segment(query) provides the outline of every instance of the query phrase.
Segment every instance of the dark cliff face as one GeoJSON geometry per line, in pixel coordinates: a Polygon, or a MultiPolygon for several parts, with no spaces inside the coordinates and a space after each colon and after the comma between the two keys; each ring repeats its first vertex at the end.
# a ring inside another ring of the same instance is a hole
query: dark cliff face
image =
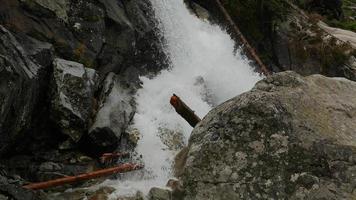
{"type": "Polygon", "coordinates": [[[36,109],[40,113],[39,105],[44,99],[46,95],[46,84],[43,84],[48,81],[49,69],[50,61],[53,57],[52,46],[48,44],[33,40],[22,34],[17,35],[17,38],[2,26],[0,26],[0,39],[1,43],[0,48],[0,76],[1,82],[0,99],[1,103],[0,132],[1,137],[0,144],[0,155],[11,149],[7,149],[25,134],[25,132],[32,128],[32,122],[36,121],[34,113],[36,109]]]}
{"type": "MultiPolygon", "coordinates": [[[[1,144],[0,157],[7,148],[18,144],[19,138],[24,137],[28,138],[34,134],[39,135],[43,132],[57,132],[57,128],[62,129],[63,124],[58,127],[47,117],[53,113],[58,113],[58,103],[52,106],[56,93],[59,104],[61,103],[60,95],[67,88],[72,87],[70,81],[74,81],[73,78],[62,84],[52,73],[58,69],[52,69],[55,57],[80,63],[86,68],[94,69],[99,76],[99,80],[89,93],[100,93],[101,85],[100,81],[104,79],[109,72],[113,72],[122,76],[125,81],[132,82],[137,85],[139,75],[158,71],[165,66],[166,59],[161,49],[160,38],[156,35],[154,13],[148,0],[132,0],[128,1],[106,0],[95,1],[67,0],[48,1],[38,0],[2,0],[0,10],[1,37],[0,52],[1,68],[0,72],[1,80],[0,92],[1,109],[0,126],[1,144]],[[55,112],[50,111],[52,108],[55,112]]],[[[90,120],[95,117],[95,111],[86,110],[85,119],[80,126],[88,129],[91,124],[90,120]],[[89,112],[93,112],[91,118],[89,112]]],[[[78,103],[86,102],[91,105],[89,109],[95,110],[95,106],[91,102],[95,95],[87,95],[87,99],[78,103]]],[[[53,120],[62,120],[66,117],[59,116],[53,120]]],[[[62,115],[69,115],[65,110],[62,115]]],[[[75,99],[75,95],[66,94],[70,96],[75,99]]],[[[63,75],[71,73],[63,72],[63,75]]]]}
{"type": "Polygon", "coordinates": [[[125,71],[129,67],[145,68],[148,71],[159,66],[157,58],[161,57],[157,38],[154,32],[154,21],[152,18],[153,14],[148,1],[139,1],[135,0],[125,1],[108,0],[92,1],[68,0],[51,1],[15,0],[2,0],[0,11],[0,22],[6,28],[15,33],[23,33],[38,40],[50,43],[53,45],[56,55],[62,58],[79,62],[83,64],[87,67],[98,69],[102,75],[110,71],[119,72],[125,71]]]}
{"type": "MultiPolygon", "coordinates": [[[[123,136],[113,134],[113,129],[120,129],[124,134],[134,112],[134,105],[132,98],[135,88],[139,87],[139,75],[157,72],[166,66],[166,58],[161,48],[161,39],[156,33],[154,13],[148,0],[58,0],[54,1],[34,0],[0,0],[0,15],[0,159],[9,175],[18,174],[30,181],[46,180],[66,175],[82,173],[93,167],[95,161],[85,157],[85,153],[98,154],[116,149],[123,136]],[[115,102],[120,114],[114,120],[122,120],[126,124],[99,124],[94,122],[101,108],[110,107],[105,100],[111,93],[104,84],[109,84],[111,88],[125,88],[129,97],[120,97],[129,100],[125,103],[115,102]],[[91,127],[95,124],[101,128],[94,130],[100,140],[94,141],[97,149],[85,146],[93,137],[91,127]],[[114,81],[107,83],[111,76],[114,81]],[[108,147],[108,142],[113,145],[108,147]],[[57,166],[55,171],[52,166],[57,166]]],[[[0,190],[0,198],[2,192],[16,199],[9,190],[5,191],[0,190]]],[[[0,185],[7,185],[7,182],[0,178],[0,185]]]]}

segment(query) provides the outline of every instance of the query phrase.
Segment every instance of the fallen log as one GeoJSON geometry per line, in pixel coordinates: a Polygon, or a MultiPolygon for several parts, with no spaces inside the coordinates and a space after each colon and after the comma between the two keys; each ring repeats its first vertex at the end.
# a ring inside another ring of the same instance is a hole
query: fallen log
{"type": "Polygon", "coordinates": [[[244,48],[247,54],[250,59],[254,60],[259,67],[261,72],[262,73],[266,76],[272,75],[271,74],[271,73],[266,66],[262,61],[256,52],[254,48],[250,45],[248,41],[244,36],[238,27],[229,14],[225,8],[222,4],[220,0],[216,0],[216,4],[217,4],[220,10],[224,17],[232,28],[232,30],[236,36],[241,42],[244,46],[244,48]]]}
{"type": "Polygon", "coordinates": [[[170,104],[175,108],[176,112],[180,115],[193,127],[195,127],[201,120],[194,112],[194,111],[187,106],[177,95],[173,94],[173,95],[170,100],[170,104]]]}
{"type": "Polygon", "coordinates": [[[127,172],[135,170],[141,169],[144,167],[141,165],[129,163],[125,163],[116,167],[109,168],[96,171],[79,175],[75,176],[70,176],[53,180],[47,181],[45,182],[33,183],[23,186],[24,188],[29,189],[35,190],[46,189],[52,187],[73,183],[81,181],[93,179],[114,174],[119,173],[127,172]]]}

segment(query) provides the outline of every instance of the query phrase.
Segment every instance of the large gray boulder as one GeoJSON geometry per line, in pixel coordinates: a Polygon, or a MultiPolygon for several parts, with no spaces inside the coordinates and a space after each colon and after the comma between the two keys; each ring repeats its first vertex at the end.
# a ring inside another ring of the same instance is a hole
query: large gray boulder
{"type": "Polygon", "coordinates": [[[89,127],[91,122],[90,120],[95,108],[94,94],[96,90],[98,77],[95,70],[84,67],[82,64],[57,58],[53,61],[54,68],[53,72],[52,91],[52,117],[53,119],[61,129],[62,132],[70,137],[73,142],[78,142],[89,127]]]}
{"type": "Polygon", "coordinates": [[[33,118],[38,117],[32,114],[37,108],[39,101],[46,91],[42,90],[46,84],[44,78],[48,71],[48,61],[52,59],[51,46],[47,43],[43,43],[25,36],[14,35],[2,26],[0,26],[0,139],[0,156],[11,146],[17,142],[21,137],[26,135],[27,131],[32,127],[33,118]],[[19,36],[22,42],[20,45],[17,36],[19,36]],[[41,62],[39,58],[45,55],[41,62]]]}
{"type": "Polygon", "coordinates": [[[122,77],[118,76],[113,73],[109,73],[104,81],[102,90],[100,96],[99,107],[97,115],[91,128],[88,135],[90,142],[91,146],[95,147],[96,149],[100,149],[108,151],[113,150],[117,148],[118,142],[123,134],[130,123],[135,113],[135,104],[133,95],[134,91],[132,87],[122,77]]]}
{"type": "Polygon", "coordinates": [[[187,194],[185,199],[203,200],[261,199],[354,199],[356,195],[356,83],[342,78],[334,79],[317,75],[302,77],[292,72],[276,74],[261,81],[250,91],[234,98],[213,109],[197,126],[193,131],[189,143],[187,156],[181,160],[186,160],[181,177],[187,194]]]}

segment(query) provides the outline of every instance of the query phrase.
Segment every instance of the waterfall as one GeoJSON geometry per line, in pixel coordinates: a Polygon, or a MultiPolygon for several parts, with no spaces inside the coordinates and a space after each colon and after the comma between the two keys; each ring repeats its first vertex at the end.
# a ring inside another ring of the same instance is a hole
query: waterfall
{"type": "Polygon", "coordinates": [[[240,54],[240,50],[234,51],[234,42],[226,32],[219,27],[202,20],[191,14],[182,0],[151,0],[158,23],[157,25],[164,40],[163,44],[165,52],[170,60],[170,68],[162,72],[153,78],[142,77],[142,89],[138,90],[136,97],[137,107],[137,113],[134,118],[134,126],[142,135],[137,147],[137,152],[142,155],[146,170],[150,172],[143,178],[129,180],[122,183],[116,183],[119,192],[140,190],[146,193],[152,186],[164,186],[169,178],[173,176],[171,168],[173,158],[177,151],[171,149],[162,142],[162,132],[182,134],[185,144],[192,130],[188,123],[175,113],[169,102],[170,96],[174,93],[181,97],[200,117],[204,117],[213,107],[235,96],[252,88],[255,83],[261,79],[260,75],[254,72],[246,58],[240,54]]]}

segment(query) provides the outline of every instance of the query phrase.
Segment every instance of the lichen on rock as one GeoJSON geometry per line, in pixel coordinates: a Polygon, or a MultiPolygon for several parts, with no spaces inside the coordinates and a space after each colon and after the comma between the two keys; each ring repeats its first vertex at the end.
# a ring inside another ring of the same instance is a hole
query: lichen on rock
{"type": "Polygon", "coordinates": [[[188,146],[189,150],[181,178],[187,193],[186,199],[212,199],[216,200],[231,199],[351,199],[353,195],[355,180],[356,158],[356,83],[348,80],[327,78],[320,75],[303,77],[293,72],[285,72],[276,74],[261,81],[250,91],[234,98],[224,103],[211,111],[193,131],[188,146]]]}

